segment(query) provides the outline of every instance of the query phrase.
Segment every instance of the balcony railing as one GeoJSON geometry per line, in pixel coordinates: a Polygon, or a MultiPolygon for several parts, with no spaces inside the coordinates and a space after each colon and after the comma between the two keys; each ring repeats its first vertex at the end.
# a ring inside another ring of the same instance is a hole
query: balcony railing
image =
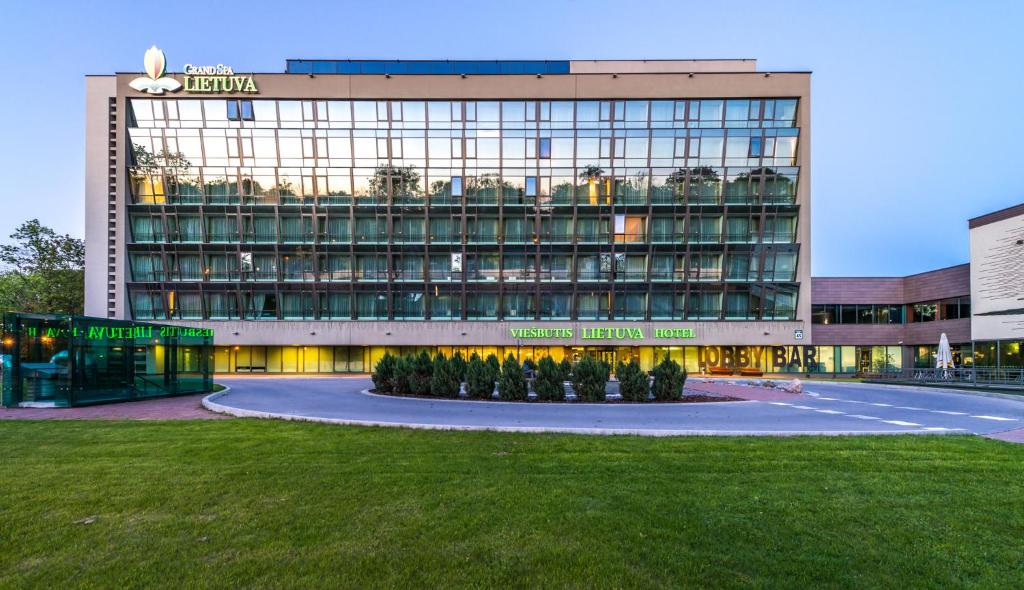
{"type": "Polygon", "coordinates": [[[688,243],[721,243],[722,235],[720,232],[688,232],[688,243]]]}
{"type": "Polygon", "coordinates": [[[650,274],[651,280],[662,282],[666,281],[677,282],[684,282],[687,276],[685,271],[681,270],[665,271],[653,270],[650,274]]]}
{"type": "Polygon", "coordinates": [[[954,384],[977,386],[1005,386],[1024,389],[1024,368],[1006,367],[978,367],[938,368],[910,368],[881,371],[876,376],[883,379],[923,383],[954,384]]]}

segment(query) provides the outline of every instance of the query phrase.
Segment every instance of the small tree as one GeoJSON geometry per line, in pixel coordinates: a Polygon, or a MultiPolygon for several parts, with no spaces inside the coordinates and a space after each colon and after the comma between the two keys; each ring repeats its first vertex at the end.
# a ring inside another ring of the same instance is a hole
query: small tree
{"type": "Polygon", "coordinates": [[[526,381],[524,377],[522,368],[513,355],[509,354],[502,366],[500,378],[498,385],[499,396],[501,400],[520,401],[524,401],[528,399],[528,393],[526,381]]]}
{"type": "Polygon", "coordinates": [[[386,352],[376,365],[372,374],[372,380],[376,391],[381,392],[391,392],[393,389],[393,384],[395,364],[395,357],[386,352]]]}
{"type": "Polygon", "coordinates": [[[429,353],[423,350],[412,359],[412,375],[410,379],[410,384],[411,392],[415,395],[429,395],[431,390],[431,381],[433,369],[433,365],[429,353]]]}
{"type": "Polygon", "coordinates": [[[666,357],[654,370],[654,381],[653,390],[654,396],[657,401],[674,401],[681,398],[687,375],[685,371],[681,369],[678,363],[666,357]]]}
{"type": "Polygon", "coordinates": [[[537,367],[533,360],[529,358],[523,360],[522,366],[524,370],[532,371],[536,371],[537,367]]]}
{"type": "Polygon", "coordinates": [[[459,383],[465,382],[466,376],[467,364],[460,352],[456,352],[450,360],[450,362],[454,376],[459,383]]]}
{"type": "Polygon", "coordinates": [[[569,381],[571,376],[572,370],[572,363],[564,356],[562,360],[559,364],[559,376],[562,381],[569,381]]]}
{"type": "Polygon", "coordinates": [[[564,400],[565,394],[564,388],[559,368],[550,357],[546,356],[539,361],[537,375],[534,381],[534,389],[539,400],[550,401],[560,401],[564,400]]]}
{"type": "Polygon", "coordinates": [[[401,395],[409,395],[412,391],[411,382],[413,371],[413,363],[411,358],[405,356],[396,358],[393,373],[393,384],[392,389],[393,393],[401,395]]]}
{"type": "Polygon", "coordinates": [[[438,353],[434,358],[432,371],[432,375],[430,389],[432,396],[452,398],[458,397],[459,389],[459,382],[456,377],[453,365],[451,361],[447,360],[443,353],[438,353]]]}
{"type": "Polygon", "coordinates": [[[616,373],[620,384],[620,390],[623,400],[638,402],[645,402],[648,398],[649,390],[648,379],[646,373],[642,371],[636,360],[632,360],[627,364],[620,363],[616,373]]]}
{"type": "Polygon", "coordinates": [[[467,373],[466,378],[467,388],[467,392],[471,397],[479,399],[489,399],[492,397],[494,388],[494,381],[491,377],[491,373],[490,369],[478,356],[474,354],[467,366],[467,373]]]}
{"type": "Polygon", "coordinates": [[[501,366],[500,362],[496,356],[492,353],[487,356],[485,362],[489,369],[491,373],[492,381],[496,382],[499,378],[501,370],[501,366]]]}
{"type": "Polygon", "coordinates": [[[610,363],[603,359],[599,359],[598,364],[602,371],[603,377],[606,382],[610,379],[612,367],[610,363]]]}
{"type": "Polygon", "coordinates": [[[601,402],[606,400],[606,394],[607,374],[604,366],[588,355],[584,355],[573,367],[572,384],[578,400],[584,401],[601,402]]]}

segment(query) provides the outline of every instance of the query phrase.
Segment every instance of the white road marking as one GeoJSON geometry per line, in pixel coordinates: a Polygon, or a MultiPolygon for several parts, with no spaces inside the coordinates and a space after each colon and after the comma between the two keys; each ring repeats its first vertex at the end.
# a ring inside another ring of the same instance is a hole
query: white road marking
{"type": "Polygon", "coordinates": [[[880,418],[872,416],[862,415],[850,415],[850,417],[866,420],[879,420],[880,418]]]}
{"type": "Polygon", "coordinates": [[[836,398],[833,398],[829,397],[819,396],[818,400],[819,398],[820,400],[837,401],[843,401],[836,398]]]}
{"type": "Polygon", "coordinates": [[[797,409],[810,410],[815,410],[816,408],[808,406],[798,405],[791,406],[797,409]]]}
{"type": "Polygon", "coordinates": [[[864,404],[868,402],[866,402],[855,400],[840,400],[838,401],[843,401],[848,403],[859,404],[864,404]]]}
{"type": "Polygon", "coordinates": [[[920,424],[909,422],[898,420],[882,420],[882,422],[895,425],[902,426],[921,426],[920,424]]]}
{"type": "Polygon", "coordinates": [[[844,412],[833,410],[823,409],[819,409],[814,411],[827,414],[844,414],[844,412]]]}
{"type": "Polygon", "coordinates": [[[950,411],[938,410],[930,410],[931,412],[936,413],[959,416],[963,415],[967,415],[967,413],[965,412],[950,411]]]}
{"type": "Polygon", "coordinates": [[[770,402],[768,403],[772,405],[783,406],[790,406],[793,404],[782,402],[770,402]]]}
{"type": "Polygon", "coordinates": [[[983,415],[973,415],[969,417],[975,418],[991,420],[1000,421],[1016,421],[1016,419],[1003,417],[983,415]]]}
{"type": "Polygon", "coordinates": [[[900,409],[918,411],[926,411],[926,409],[924,408],[905,406],[895,406],[895,409],[900,409]]]}
{"type": "Polygon", "coordinates": [[[934,427],[924,427],[923,430],[928,431],[962,431],[965,429],[959,428],[934,427]]]}
{"type": "Polygon", "coordinates": [[[881,407],[892,407],[892,405],[891,404],[883,403],[870,403],[870,405],[881,407]]]}

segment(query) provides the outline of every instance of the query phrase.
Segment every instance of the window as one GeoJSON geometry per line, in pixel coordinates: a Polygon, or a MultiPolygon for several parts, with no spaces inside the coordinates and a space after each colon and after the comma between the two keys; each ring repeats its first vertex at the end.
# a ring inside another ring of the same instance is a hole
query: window
{"type": "Polygon", "coordinates": [[[936,319],[937,307],[937,303],[919,303],[911,305],[911,321],[915,323],[933,321],[936,319]]]}
{"type": "Polygon", "coordinates": [[[812,324],[828,325],[836,323],[836,306],[831,304],[814,304],[812,307],[812,324]]]}
{"type": "Polygon", "coordinates": [[[226,100],[227,119],[233,121],[254,121],[253,104],[251,100],[226,100]]]}
{"type": "Polygon", "coordinates": [[[540,138],[539,142],[538,157],[541,159],[551,159],[551,138],[540,138]]]}
{"type": "Polygon", "coordinates": [[[463,188],[462,177],[458,176],[452,176],[451,179],[451,196],[456,197],[463,197],[463,188]]]}
{"type": "Polygon", "coordinates": [[[537,177],[530,176],[525,178],[525,196],[529,197],[533,197],[537,196],[537,177]]]}
{"type": "Polygon", "coordinates": [[[942,307],[941,312],[941,319],[946,320],[970,318],[970,301],[969,297],[960,297],[947,299],[940,302],[942,307]]]}

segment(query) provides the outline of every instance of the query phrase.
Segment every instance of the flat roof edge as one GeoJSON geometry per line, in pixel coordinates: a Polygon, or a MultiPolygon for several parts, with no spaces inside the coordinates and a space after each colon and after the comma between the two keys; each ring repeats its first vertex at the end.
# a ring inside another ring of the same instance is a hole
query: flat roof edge
{"type": "Polygon", "coordinates": [[[899,280],[903,280],[908,278],[926,274],[944,271],[962,267],[969,267],[971,262],[966,262],[915,273],[907,275],[895,276],[812,276],[810,280],[827,280],[831,279],[854,280],[878,280],[882,279],[899,280]]]}
{"type": "Polygon", "coordinates": [[[968,222],[969,229],[977,228],[982,226],[1012,218],[1020,215],[1024,215],[1024,203],[1020,203],[1012,206],[969,219],[968,222]]]}

